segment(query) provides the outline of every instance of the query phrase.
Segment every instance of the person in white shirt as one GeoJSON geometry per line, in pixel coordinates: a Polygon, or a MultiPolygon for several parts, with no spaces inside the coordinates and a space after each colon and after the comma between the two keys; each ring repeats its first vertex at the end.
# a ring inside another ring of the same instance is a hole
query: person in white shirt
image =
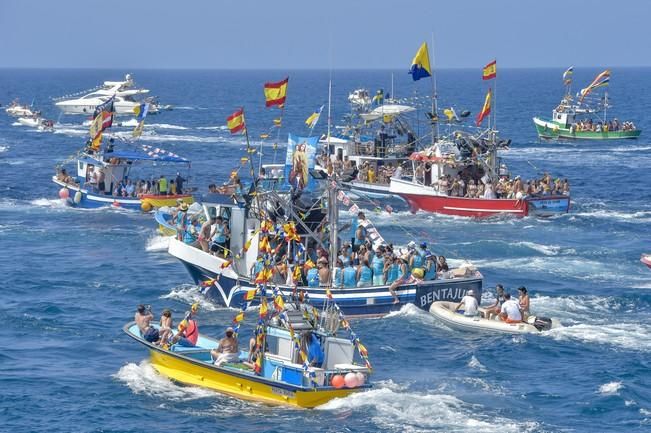
{"type": "Polygon", "coordinates": [[[512,300],[510,294],[506,293],[504,296],[505,300],[506,301],[502,304],[500,316],[501,320],[507,323],[517,323],[522,322],[522,316],[520,310],[519,304],[516,300],[512,300]]]}
{"type": "Polygon", "coordinates": [[[467,291],[466,295],[462,298],[460,302],[455,309],[455,312],[459,310],[463,306],[464,313],[463,311],[464,316],[472,317],[478,315],[478,309],[479,305],[477,300],[474,295],[474,291],[472,289],[467,291]]]}

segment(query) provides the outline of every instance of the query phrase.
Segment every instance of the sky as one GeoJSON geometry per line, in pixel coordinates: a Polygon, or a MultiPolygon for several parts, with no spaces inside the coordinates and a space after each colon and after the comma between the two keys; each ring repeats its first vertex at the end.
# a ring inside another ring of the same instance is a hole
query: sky
{"type": "Polygon", "coordinates": [[[651,66],[651,24],[651,1],[645,0],[481,0],[422,0],[418,1],[358,0],[262,0],[258,1],[236,0],[0,0],[0,67],[59,68],[242,69],[392,69],[408,67],[419,45],[434,40],[434,63],[437,68],[474,68],[496,57],[501,67],[546,67],[563,68],[569,66],[651,66]]]}

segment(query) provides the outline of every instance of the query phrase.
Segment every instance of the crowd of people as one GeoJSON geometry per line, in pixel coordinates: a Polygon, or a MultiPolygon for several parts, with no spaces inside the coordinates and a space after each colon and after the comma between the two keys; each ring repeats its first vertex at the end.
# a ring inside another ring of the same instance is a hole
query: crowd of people
{"type": "MultiPolygon", "coordinates": [[[[511,178],[507,175],[502,175],[495,181],[484,182],[481,178],[477,179],[463,171],[453,176],[449,174],[441,176],[438,181],[431,183],[432,187],[443,194],[456,197],[495,199],[521,199],[527,196],[570,195],[570,187],[568,179],[553,178],[549,173],[545,173],[541,178],[524,181],[518,176],[511,178]]],[[[421,163],[416,170],[416,179],[420,184],[427,180],[421,163]]]]}
{"type": "Polygon", "coordinates": [[[570,132],[598,132],[621,131],[629,131],[636,130],[636,127],[633,122],[629,121],[620,122],[616,117],[615,119],[603,122],[601,121],[595,122],[591,119],[584,120],[574,123],[570,126],[570,132]]]}
{"type": "MultiPolygon", "coordinates": [[[[333,288],[366,287],[387,285],[397,301],[395,289],[404,284],[450,276],[450,269],[444,256],[437,256],[427,249],[427,243],[423,242],[418,246],[412,240],[404,251],[389,244],[374,247],[367,235],[365,222],[366,218],[363,212],[359,212],[351,224],[352,230],[350,241],[342,242],[333,263],[329,251],[313,242],[308,243],[304,256],[295,261],[286,254],[286,250],[281,249],[273,259],[271,281],[276,284],[284,284],[313,287],[328,286],[333,288]]],[[[264,254],[260,253],[257,260],[249,271],[252,280],[265,268],[264,254]]]]}
{"type": "MultiPolygon", "coordinates": [[[[175,345],[186,347],[196,347],[199,339],[199,328],[197,317],[199,306],[196,302],[191,306],[191,310],[185,313],[184,318],[180,321],[175,330],[171,309],[164,309],[161,314],[158,326],[153,324],[155,318],[151,306],[142,304],[138,305],[134,317],[134,321],[139,331],[140,337],[149,343],[167,349],[175,345]]],[[[229,326],[215,348],[210,350],[211,362],[218,367],[228,363],[241,363],[252,369],[262,349],[257,347],[255,338],[249,338],[248,356],[246,360],[240,358],[240,351],[238,337],[234,329],[229,326]]],[[[300,343],[301,349],[306,354],[308,365],[321,368],[324,359],[324,353],[318,337],[310,331],[302,331],[300,343]]]]}

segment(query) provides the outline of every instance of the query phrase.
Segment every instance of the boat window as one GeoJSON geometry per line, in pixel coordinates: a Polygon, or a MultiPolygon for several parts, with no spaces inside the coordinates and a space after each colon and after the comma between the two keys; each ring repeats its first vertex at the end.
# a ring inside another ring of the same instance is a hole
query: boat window
{"type": "Polygon", "coordinates": [[[105,97],[106,95],[99,93],[92,93],[87,95],[86,95],[80,98],[81,99],[89,99],[96,98],[105,97]]]}

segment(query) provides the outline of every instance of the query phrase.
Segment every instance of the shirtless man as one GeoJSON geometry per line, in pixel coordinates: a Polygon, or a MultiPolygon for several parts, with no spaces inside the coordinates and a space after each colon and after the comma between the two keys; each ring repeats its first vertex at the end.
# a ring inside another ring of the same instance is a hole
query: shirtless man
{"type": "Polygon", "coordinates": [[[225,337],[220,340],[217,348],[211,350],[211,357],[215,360],[214,363],[216,366],[220,366],[228,362],[238,362],[239,358],[239,351],[237,338],[234,335],[234,330],[232,327],[228,327],[225,332],[225,337]]]}
{"type": "Polygon", "coordinates": [[[216,220],[216,215],[211,215],[210,219],[203,223],[200,229],[198,239],[201,249],[205,252],[209,252],[209,241],[211,237],[211,233],[213,224],[215,224],[216,220]]]}
{"type": "Polygon", "coordinates": [[[142,304],[137,306],[137,310],[134,316],[134,320],[139,328],[141,335],[148,343],[153,343],[159,340],[159,333],[157,329],[150,325],[150,323],[154,317],[151,309],[142,304]]]}

